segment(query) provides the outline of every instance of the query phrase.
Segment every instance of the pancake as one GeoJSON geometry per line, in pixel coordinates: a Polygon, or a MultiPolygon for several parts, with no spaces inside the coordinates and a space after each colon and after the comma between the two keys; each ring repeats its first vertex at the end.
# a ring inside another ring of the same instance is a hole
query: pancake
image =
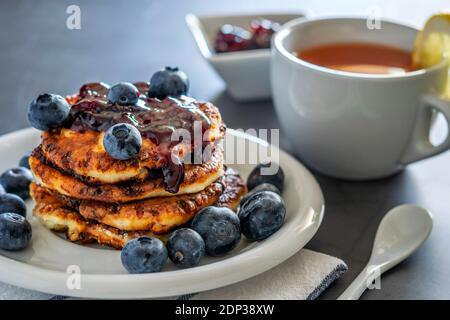
{"type": "MultiPolygon", "coordinates": [[[[92,221],[88,221],[81,216],[74,210],[63,205],[63,203],[43,188],[33,183],[30,187],[31,194],[36,203],[33,211],[33,215],[38,218],[43,225],[49,229],[58,232],[65,232],[67,237],[71,241],[85,243],[96,242],[102,245],[110,246],[119,249],[123,248],[127,241],[137,237],[145,235],[155,237],[151,232],[128,232],[124,231],[92,221]]],[[[156,236],[164,240],[166,236],[156,236]]]]}
{"type": "Polygon", "coordinates": [[[160,197],[122,204],[118,203],[113,204],[95,201],[80,200],[59,195],[57,193],[53,194],[66,204],[66,206],[74,208],[80,215],[89,220],[94,220],[98,222],[121,230],[136,231],[151,231],[156,234],[166,233],[176,227],[185,224],[193,218],[198,211],[205,207],[212,205],[227,207],[234,210],[238,207],[240,199],[246,192],[245,183],[235,170],[228,168],[224,176],[214,182],[198,193],[180,195],[168,197],[160,197]]]}
{"type": "Polygon", "coordinates": [[[208,162],[198,165],[185,164],[185,170],[184,179],[180,186],[178,193],[174,194],[166,191],[163,178],[162,176],[149,177],[145,180],[137,180],[124,182],[113,184],[101,184],[84,181],[81,178],[55,168],[53,164],[45,162],[47,161],[38,147],[33,153],[29,161],[31,169],[37,183],[60,194],[78,199],[89,200],[93,200],[105,202],[129,202],[154,197],[161,197],[192,193],[196,193],[204,189],[222,176],[224,172],[223,167],[223,150],[218,146],[212,154],[208,162]]]}
{"type": "Polygon", "coordinates": [[[225,127],[218,109],[211,103],[201,102],[185,95],[160,99],[149,96],[149,83],[141,82],[135,84],[139,91],[136,101],[131,104],[117,102],[115,98],[108,97],[109,86],[103,83],[91,83],[83,85],[77,94],[65,98],[72,108],[61,127],[43,132],[41,144],[33,151],[29,161],[35,180],[30,187],[30,193],[35,202],[33,213],[48,229],[66,233],[70,241],[95,242],[121,249],[130,239],[144,235],[156,236],[165,240],[169,231],[186,224],[203,208],[214,205],[236,209],[246,190],[245,183],[235,171],[225,168],[223,151],[219,144],[225,133],[225,127]],[[135,127],[143,141],[139,153],[133,160],[114,160],[103,147],[105,132],[114,125],[124,123],[135,127]],[[208,155],[208,159],[199,164],[189,164],[184,162],[198,152],[208,155]]]}
{"type": "MultiPolygon", "coordinates": [[[[144,136],[140,153],[136,159],[123,161],[113,159],[106,151],[103,146],[104,130],[75,130],[71,128],[63,128],[65,129],[47,131],[43,132],[41,147],[44,157],[61,169],[72,172],[76,175],[82,176],[94,182],[113,183],[134,179],[145,179],[149,173],[149,169],[154,169],[166,167],[171,158],[167,156],[174,153],[181,159],[191,153],[192,147],[190,143],[180,143],[174,146],[163,143],[157,144],[154,140],[144,136]]],[[[203,138],[204,143],[214,145],[224,137],[225,129],[219,111],[214,105],[210,103],[195,101],[191,103],[196,106],[209,121],[209,127],[203,138]]]]}

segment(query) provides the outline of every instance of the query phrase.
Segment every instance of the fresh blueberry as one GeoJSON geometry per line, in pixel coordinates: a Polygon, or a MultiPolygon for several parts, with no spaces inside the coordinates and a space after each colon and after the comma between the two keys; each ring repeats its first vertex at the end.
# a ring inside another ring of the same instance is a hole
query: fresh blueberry
{"type": "Polygon", "coordinates": [[[252,241],[257,241],[265,239],[280,229],[284,222],[286,211],[284,202],[278,194],[270,191],[262,191],[255,194],[251,197],[240,207],[238,216],[240,220],[242,231],[246,238],[252,241]]]}
{"type": "Polygon", "coordinates": [[[35,128],[39,130],[47,130],[57,128],[62,126],[69,115],[70,107],[68,103],[62,96],[53,94],[41,94],[31,103],[28,109],[28,119],[31,125],[35,128]]]}
{"type": "Polygon", "coordinates": [[[205,243],[201,236],[195,231],[191,229],[186,228],[182,228],[175,231],[171,234],[167,242],[167,246],[168,254],[170,259],[177,267],[184,268],[189,268],[198,265],[201,259],[205,253],[205,243]]]}
{"type": "Polygon", "coordinates": [[[263,183],[267,183],[272,184],[277,187],[280,192],[283,192],[284,184],[284,173],[282,169],[279,165],[275,163],[268,162],[266,163],[262,163],[256,166],[252,171],[249,176],[247,180],[247,186],[250,191],[257,186],[263,183]],[[267,170],[269,172],[263,172],[267,170]]]}
{"type": "Polygon", "coordinates": [[[192,229],[199,233],[205,243],[205,250],[207,255],[212,256],[217,256],[222,255],[230,251],[237,246],[241,238],[240,225],[239,219],[235,213],[228,208],[211,206],[203,209],[196,215],[192,222],[192,229]]]}
{"type": "Polygon", "coordinates": [[[6,192],[3,186],[0,184],[0,195],[7,193],[6,192]]]}
{"type": "Polygon", "coordinates": [[[14,251],[24,249],[29,243],[31,239],[32,235],[32,230],[31,226],[27,220],[22,216],[18,214],[14,213],[4,213],[0,215],[0,247],[1,249],[14,251]]]}
{"type": "Polygon", "coordinates": [[[127,242],[121,253],[121,260],[123,265],[129,273],[152,273],[161,271],[165,264],[168,258],[167,250],[163,242],[160,239],[143,236],[142,237],[136,238],[127,242]]]}
{"type": "Polygon", "coordinates": [[[115,85],[110,88],[107,96],[109,101],[121,105],[134,105],[138,102],[140,93],[136,87],[131,83],[126,82],[122,82],[115,85]]]}
{"type": "Polygon", "coordinates": [[[2,184],[6,192],[15,194],[25,200],[29,197],[29,186],[33,179],[32,173],[29,169],[22,167],[17,168],[9,169],[0,176],[0,184],[2,184]]]}
{"type": "Polygon", "coordinates": [[[263,191],[271,191],[279,195],[281,195],[281,193],[277,187],[275,185],[267,183],[263,183],[259,185],[258,185],[245,195],[243,196],[240,202],[241,205],[252,196],[257,193],[263,191]]]}
{"type": "Polygon", "coordinates": [[[32,153],[28,152],[24,155],[23,155],[19,162],[19,167],[26,167],[24,168],[30,169],[29,160],[29,158],[31,154],[32,153]]]}
{"type": "Polygon", "coordinates": [[[5,194],[1,194],[0,197],[0,214],[9,212],[12,213],[16,213],[24,217],[26,217],[26,206],[24,200],[18,196],[14,194],[11,194],[7,193],[5,194]]]}
{"type": "Polygon", "coordinates": [[[159,99],[163,99],[169,96],[174,96],[174,97],[187,94],[189,87],[189,83],[187,75],[176,67],[174,68],[170,67],[166,67],[165,69],[158,71],[151,77],[150,82],[149,97],[155,97],[159,99]]]}
{"type": "Polygon", "coordinates": [[[142,139],[140,133],[134,126],[125,123],[121,123],[113,126],[109,128],[106,132],[104,136],[103,143],[105,149],[109,155],[115,159],[120,160],[126,160],[133,159],[137,157],[140,151],[142,143],[142,139]]]}

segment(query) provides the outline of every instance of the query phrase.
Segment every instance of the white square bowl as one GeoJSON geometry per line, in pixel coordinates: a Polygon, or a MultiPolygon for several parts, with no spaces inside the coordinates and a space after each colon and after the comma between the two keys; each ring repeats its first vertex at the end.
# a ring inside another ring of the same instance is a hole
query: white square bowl
{"type": "Polygon", "coordinates": [[[261,49],[222,53],[216,53],[214,49],[215,38],[218,30],[223,24],[230,24],[242,27],[248,30],[252,20],[259,18],[265,18],[283,24],[297,18],[306,18],[306,14],[304,11],[295,13],[259,13],[240,15],[213,15],[197,16],[189,13],[186,17],[186,22],[204,58],[207,59],[216,71],[223,79],[227,85],[227,90],[234,99],[241,101],[267,99],[271,97],[270,78],[270,49],[261,49]]]}

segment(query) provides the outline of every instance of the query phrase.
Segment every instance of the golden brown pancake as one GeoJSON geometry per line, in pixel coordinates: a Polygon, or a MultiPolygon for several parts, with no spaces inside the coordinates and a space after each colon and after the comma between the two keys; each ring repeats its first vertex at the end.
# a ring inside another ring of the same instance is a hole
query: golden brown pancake
{"type": "Polygon", "coordinates": [[[169,197],[160,197],[122,204],[118,203],[114,204],[95,201],[78,200],[73,198],[63,197],[57,194],[54,195],[71,207],[75,209],[80,215],[89,220],[94,220],[100,223],[117,228],[121,230],[136,231],[151,231],[157,234],[167,233],[174,228],[184,224],[191,220],[200,209],[212,205],[224,207],[228,207],[234,210],[237,208],[241,197],[245,194],[246,190],[245,184],[241,177],[232,169],[227,169],[225,175],[198,193],[180,195],[169,197]]]}
{"type": "Polygon", "coordinates": [[[95,184],[81,180],[77,177],[54,168],[53,164],[46,164],[44,159],[40,153],[39,148],[35,150],[29,161],[32,172],[38,184],[55,191],[63,195],[79,199],[100,201],[105,202],[126,202],[139,200],[154,197],[170,196],[198,192],[202,190],[218,179],[223,175],[223,150],[217,146],[208,162],[198,165],[186,164],[185,169],[184,179],[177,194],[169,193],[165,188],[162,176],[150,178],[143,180],[128,181],[115,184],[95,184]]]}
{"type": "MultiPolygon", "coordinates": [[[[167,145],[159,145],[150,139],[143,137],[141,151],[136,159],[128,160],[116,160],[109,156],[103,146],[103,140],[104,132],[89,130],[77,131],[69,129],[43,131],[41,148],[45,158],[63,170],[72,172],[76,175],[82,176],[92,181],[107,183],[114,183],[134,179],[142,179],[146,177],[149,169],[162,168],[168,164],[167,151],[167,145]]],[[[219,111],[212,103],[197,102],[193,102],[203,112],[210,122],[210,127],[204,139],[213,145],[223,138],[225,130],[219,111]]],[[[182,159],[191,152],[191,145],[180,143],[171,151],[182,159]]]]}
{"type": "Polygon", "coordinates": [[[57,232],[65,232],[69,240],[74,242],[78,241],[84,243],[96,242],[100,244],[110,246],[119,249],[123,248],[127,241],[137,237],[145,235],[155,237],[155,236],[165,240],[165,236],[159,236],[155,235],[150,232],[128,232],[124,231],[92,221],[88,221],[81,216],[74,210],[65,206],[62,202],[52,195],[45,189],[33,183],[30,188],[31,194],[36,203],[33,211],[33,215],[38,218],[45,227],[57,232]]]}

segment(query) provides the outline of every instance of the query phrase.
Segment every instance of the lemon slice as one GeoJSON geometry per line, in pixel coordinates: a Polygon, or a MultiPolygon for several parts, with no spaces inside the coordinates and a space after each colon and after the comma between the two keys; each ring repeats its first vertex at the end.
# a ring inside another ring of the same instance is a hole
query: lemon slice
{"type": "MultiPolygon", "coordinates": [[[[442,61],[442,59],[448,59],[450,64],[450,13],[441,13],[431,16],[427,21],[423,29],[419,33],[416,39],[413,54],[413,63],[416,68],[428,68],[442,61]]],[[[446,88],[443,93],[443,97],[450,100],[450,81],[447,80],[446,88]]]]}

